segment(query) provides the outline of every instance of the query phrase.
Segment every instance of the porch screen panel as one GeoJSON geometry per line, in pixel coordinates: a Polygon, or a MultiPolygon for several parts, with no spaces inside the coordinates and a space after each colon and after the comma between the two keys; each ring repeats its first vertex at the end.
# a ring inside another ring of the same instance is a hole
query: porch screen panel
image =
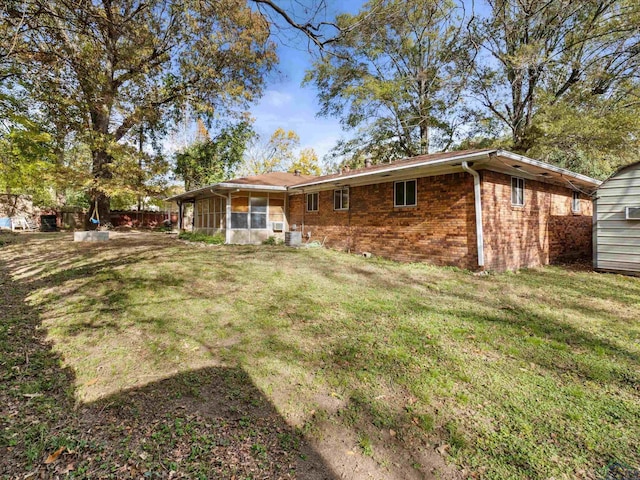
{"type": "Polygon", "coordinates": [[[273,198],[269,197],[269,222],[282,222],[285,220],[284,211],[284,198],[273,198]]]}
{"type": "Polygon", "coordinates": [[[214,230],[219,227],[216,227],[216,198],[209,198],[209,217],[207,221],[207,226],[210,230],[214,230]]]}
{"type": "Polygon", "coordinates": [[[251,197],[250,202],[251,210],[251,229],[267,229],[267,209],[268,201],[267,197],[251,197]]]}

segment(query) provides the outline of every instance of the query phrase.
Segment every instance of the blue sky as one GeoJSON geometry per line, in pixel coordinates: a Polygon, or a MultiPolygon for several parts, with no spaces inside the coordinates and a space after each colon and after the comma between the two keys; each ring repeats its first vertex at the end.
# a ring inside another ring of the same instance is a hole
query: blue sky
{"type": "MultiPolygon", "coordinates": [[[[313,58],[307,47],[307,39],[301,34],[276,29],[273,40],[277,43],[280,62],[278,67],[279,73],[271,75],[266,84],[264,96],[250,111],[255,119],[254,129],[263,137],[267,138],[279,127],[289,130],[294,130],[300,137],[302,148],[313,147],[320,160],[324,157],[340,138],[349,136],[349,132],[343,130],[337,118],[317,117],[320,108],[317,99],[317,91],[311,84],[302,88],[301,83],[307,70],[312,67],[313,58]]],[[[338,13],[356,13],[365,2],[361,0],[326,0],[327,4],[323,20],[333,20],[338,13]]],[[[283,0],[278,3],[289,12],[293,12],[299,20],[307,18],[303,8],[316,0],[283,0]]],[[[487,6],[482,1],[463,0],[467,12],[474,10],[478,13],[486,13],[487,6]]]]}
{"type": "MultiPolygon", "coordinates": [[[[312,66],[313,58],[307,48],[307,40],[303,35],[281,30],[273,37],[278,46],[279,64],[277,73],[272,74],[267,81],[264,96],[250,111],[255,120],[254,128],[261,136],[268,137],[279,127],[289,130],[293,130],[299,135],[302,148],[313,147],[320,159],[327,153],[344,134],[337,118],[320,118],[316,116],[320,108],[317,100],[316,89],[312,86],[300,86],[306,71],[312,66]]],[[[328,19],[333,19],[336,13],[356,13],[364,2],[360,0],[328,0],[327,10],[325,14],[328,19]]],[[[292,2],[279,2],[287,10],[296,5],[292,2]]],[[[304,18],[304,12],[300,12],[299,18],[304,18]]]]}

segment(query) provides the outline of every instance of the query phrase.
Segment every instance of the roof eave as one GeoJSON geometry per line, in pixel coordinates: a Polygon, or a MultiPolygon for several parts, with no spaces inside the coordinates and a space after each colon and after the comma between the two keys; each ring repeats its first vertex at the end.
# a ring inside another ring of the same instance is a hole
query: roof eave
{"type": "Polygon", "coordinates": [[[506,158],[530,165],[545,169],[563,175],[574,178],[583,182],[591,184],[596,189],[602,182],[596,179],[559,167],[528,157],[503,150],[497,150],[495,153],[496,156],[500,156],[506,158]]]}
{"type": "Polygon", "coordinates": [[[497,150],[489,150],[487,151],[476,152],[469,154],[459,155],[440,160],[419,162],[400,166],[390,164],[388,168],[381,169],[377,169],[373,171],[356,173],[352,175],[346,175],[334,177],[319,181],[313,181],[289,186],[289,190],[302,189],[306,187],[347,180],[378,175],[388,172],[394,172],[418,168],[426,166],[441,166],[456,163],[462,160],[467,160],[476,158],[486,158],[491,154],[497,152],[497,150]]]}
{"type": "Polygon", "coordinates": [[[287,192],[287,186],[283,186],[244,184],[225,182],[220,182],[222,183],[213,184],[170,197],[166,198],[165,201],[176,201],[182,199],[189,199],[194,198],[201,193],[209,191],[213,192],[215,189],[224,190],[235,190],[274,191],[287,192]]]}

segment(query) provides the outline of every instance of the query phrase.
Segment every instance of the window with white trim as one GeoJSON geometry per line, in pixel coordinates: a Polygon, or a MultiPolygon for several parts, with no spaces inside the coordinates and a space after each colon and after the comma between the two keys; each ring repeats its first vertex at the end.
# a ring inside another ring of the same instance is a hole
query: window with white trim
{"type": "Polygon", "coordinates": [[[319,194],[320,193],[317,192],[313,193],[307,193],[306,196],[306,211],[309,212],[314,212],[318,211],[319,207],[319,194]]]}
{"type": "Polygon", "coordinates": [[[525,182],[524,178],[518,177],[511,177],[511,202],[513,206],[524,206],[525,200],[525,182]]]}
{"type": "Polygon", "coordinates": [[[626,220],[640,220],[640,206],[626,206],[625,209],[625,216],[626,220]]]}
{"type": "Polygon", "coordinates": [[[394,206],[398,207],[417,206],[417,180],[407,180],[405,181],[398,181],[394,183],[394,206]]]}
{"type": "Polygon", "coordinates": [[[572,212],[575,213],[580,213],[581,209],[580,196],[579,192],[573,190],[572,195],[572,212]]]}
{"type": "Polygon", "coordinates": [[[343,188],[334,190],[334,210],[349,210],[349,188],[343,188]]]}

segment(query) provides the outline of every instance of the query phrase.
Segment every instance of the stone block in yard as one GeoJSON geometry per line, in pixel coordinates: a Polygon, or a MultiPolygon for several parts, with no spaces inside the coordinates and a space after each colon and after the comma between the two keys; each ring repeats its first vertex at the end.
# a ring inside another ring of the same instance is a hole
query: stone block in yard
{"type": "Polygon", "coordinates": [[[94,242],[99,241],[109,241],[109,231],[78,231],[74,233],[74,241],[94,242]]]}

